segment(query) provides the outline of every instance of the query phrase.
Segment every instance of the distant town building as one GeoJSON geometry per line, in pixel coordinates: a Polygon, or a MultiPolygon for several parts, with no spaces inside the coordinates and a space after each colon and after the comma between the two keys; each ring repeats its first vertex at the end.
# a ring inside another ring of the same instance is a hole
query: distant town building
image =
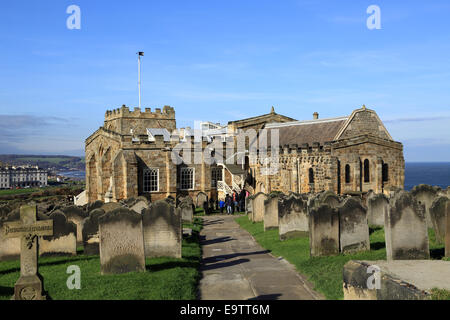
{"type": "Polygon", "coordinates": [[[48,173],[45,169],[41,169],[37,166],[2,166],[0,169],[0,189],[4,189],[32,187],[42,187],[47,186],[48,180],[48,173]]]}

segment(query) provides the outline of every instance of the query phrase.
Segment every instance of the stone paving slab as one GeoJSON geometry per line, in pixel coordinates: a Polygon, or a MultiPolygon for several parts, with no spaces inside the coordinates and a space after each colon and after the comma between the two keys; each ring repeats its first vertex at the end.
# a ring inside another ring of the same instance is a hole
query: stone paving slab
{"type": "Polygon", "coordinates": [[[312,286],[305,277],[299,274],[293,266],[283,259],[276,258],[258,244],[248,232],[240,228],[234,220],[235,216],[205,216],[204,221],[204,227],[201,233],[201,243],[203,250],[203,256],[201,270],[203,278],[200,282],[200,297],[204,300],[287,300],[315,300],[324,299],[323,295],[314,291],[312,286]]]}

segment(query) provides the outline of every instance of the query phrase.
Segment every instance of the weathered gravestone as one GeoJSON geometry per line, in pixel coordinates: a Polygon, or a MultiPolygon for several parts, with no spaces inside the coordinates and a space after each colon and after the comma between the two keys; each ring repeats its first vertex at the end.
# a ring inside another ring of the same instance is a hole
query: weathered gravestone
{"type": "Polygon", "coordinates": [[[100,252],[101,274],[115,274],[131,272],[140,272],[145,271],[145,258],[143,234],[142,221],[142,215],[125,208],[118,208],[103,215],[98,218],[100,239],[100,252]]]}
{"type": "Polygon", "coordinates": [[[264,219],[264,210],[265,210],[264,206],[264,202],[267,198],[267,197],[264,193],[260,192],[253,196],[252,211],[252,221],[255,222],[262,222],[264,219]]]}
{"type": "Polygon", "coordinates": [[[279,227],[278,207],[278,203],[280,195],[279,193],[272,193],[267,196],[267,198],[264,202],[264,231],[270,230],[271,229],[275,229],[279,227]]]}
{"type": "Polygon", "coordinates": [[[426,259],[430,259],[428,236],[428,232],[424,210],[424,206],[420,204],[412,194],[405,191],[401,191],[396,194],[390,202],[390,207],[385,216],[385,233],[387,257],[388,260],[405,260],[426,259]]]}
{"type": "Polygon", "coordinates": [[[90,212],[96,209],[101,208],[104,204],[104,202],[100,200],[97,200],[91,203],[87,204],[86,211],[89,212],[90,212]]]}
{"type": "Polygon", "coordinates": [[[69,206],[61,209],[61,210],[65,215],[66,216],[68,221],[75,223],[77,228],[77,243],[81,244],[83,242],[82,233],[83,220],[87,218],[89,215],[87,212],[78,207],[74,205],[73,206],[69,206]]]}
{"type": "Polygon", "coordinates": [[[349,198],[344,201],[342,205],[338,207],[339,217],[339,230],[340,252],[354,252],[370,250],[369,229],[366,210],[360,201],[354,198],[349,198]]]}
{"type": "Polygon", "coordinates": [[[278,204],[279,226],[279,235],[281,241],[292,238],[296,238],[308,236],[309,227],[308,225],[309,221],[307,205],[307,200],[298,195],[291,194],[289,196],[281,198],[278,204]]]}
{"type": "Polygon", "coordinates": [[[140,214],[141,214],[143,210],[149,207],[149,205],[148,201],[144,200],[139,200],[131,207],[131,211],[132,210],[140,214]]]}
{"type": "Polygon", "coordinates": [[[53,235],[49,236],[43,236],[39,243],[39,252],[40,256],[49,256],[72,255],[76,255],[77,251],[77,226],[72,222],[68,221],[66,217],[63,212],[59,211],[54,211],[49,215],[49,219],[53,220],[53,235]]]}
{"type": "Polygon", "coordinates": [[[380,226],[384,226],[385,212],[389,210],[389,201],[387,197],[383,194],[372,194],[367,200],[367,211],[368,221],[369,225],[380,226]]]}
{"type": "Polygon", "coordinates": [[[429,210],[433,202],[438,195],[440,188],[436,187],[433,187],[429,185],[422,184],[417,186],[416,186],[411,190],[411,194],[416,198],[419,203],[424,205],[426,221],[427,225],[429,228],[433,228],[433,224],[431,219],[430,212],[429,210]]]}
{"type": "Polygon", "coordinates": [[[101,208],[102,209],[107,213],[120,208],[124,208],[125,207],[121,204],[117,202],[110,202],[102,205],[101,208]]]}
{"type": "Polygon", "coordinates": [[[327,204],[322,204],[324,205],[317,206],[311,209],[309,215],[309,227],[310,249],[310,256],[322,256],[335,255],[339,254],[339,215],[337,209],[327,204]]]}
{"type": "Polygon", "coordinates": [[[100,253],[99,248],[100,237],[99,236],[99,227],[98,218],[106,212],[102,209],[95,209],[90,212],[88,217],[83,221],[82,232],[84,252],[85,255],[97,255],[100,253]]]}
{"type": "Polygon", "coordinates": [[[326,191],[321,193],[320,193],[317,199],[319,205],[323,204],[327,204],[334,208],[340,205],[340,200],[339,196],[334,193],[330,191],[326,191]]]}
{"type": "Polygon", "coordinates": [[[252,220],[253,202],[253,197],[251,196],[249,196],[245,198],[245,207],[246,213],[249,219],[252,220]]]}
{"type": "Polygon", "coordinates": [[[51,236],[53,233],[53,220],[49,220],[37,221],[37,207],[35,206],[22,206],[20,209],[20,221],[6,222],[3,226],[3,230],[5,238],[14,238],[19,237],[21,240],[21,251],[20,256],[21,272],[20,277],[16,283],[14,289],[13,300],[43,300],[46,298],[43,294],[43,284],[42,278],[38,272],[38,236],[51,236]]]}
{"type": "Polygon", "coordinates": [[[196,201],[196,206],[199,207],[203,207],[204,209],[204,203],[207,202],[208,202],[208,197],[206,193],[200,192],[197,194],[196,201]]]}
{"type": "Polygon", "coordinates": [[[429,211],[431,220],[432,220],[433,228],[435,231],[436,241],[442,244],[445,242],[446,226],[446,218],[450,209],[450,200],[446,197],[441,196],[435,199],[431,206],[429,211]]]}
{"type": "Polygon", "coordinates": [[[143,229],[144,235],[145,257],[170,257],[181,258],[182,240],[182,227],[180,210],[177,210],[174,205],[170,204],[165,201],[156,201],[147,209],[143,210],[143,229]]]}
{"type": "Polygon", "coordinates": [[[181,201],[178,207],[181,213],[182,221],[188,223],[192,223],[193,221],[194,210],[193,207],[192,202],[186,201],[182,200],[184,201],[181,201]]]}

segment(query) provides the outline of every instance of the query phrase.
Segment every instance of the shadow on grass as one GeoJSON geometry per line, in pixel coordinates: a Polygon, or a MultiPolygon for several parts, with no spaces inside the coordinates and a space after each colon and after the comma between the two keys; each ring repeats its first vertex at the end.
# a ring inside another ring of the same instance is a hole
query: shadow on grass
{"type": "Polygon", "coordinates": [[[14,293],[14,287],[6,287],[0,286],[0,296],[12,296],[14,293]]]}
{"type": "Polygon", "coordinates": [[[146,265],[146,270],[152,272],[171,269],[176,268],[192,268],[197,269],[199,264],[199,262],[192,259],[191,260],[193,261],[172,261],[151,265],[146,265]]]}
{"type": "Polygon", "coordinates": [[[383,229],[383,227],[379,226],[369,226],[369,235],[370,235],[375,232],[383,229]]]}
{"type": "Polygon", "coordinates": [[[382,249],[386,247],[385,242],[374,242],[376,243],[371,243],[370,246],[370,250],[378,250],[382,249]]]}

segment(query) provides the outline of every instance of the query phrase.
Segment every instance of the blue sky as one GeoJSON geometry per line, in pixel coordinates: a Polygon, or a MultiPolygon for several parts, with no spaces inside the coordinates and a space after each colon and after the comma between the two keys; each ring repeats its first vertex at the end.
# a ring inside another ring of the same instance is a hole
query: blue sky
{"type": "Polygon", "coordinates": [[[48,0],[44,1],[3,1],[0,10],[0,120],[7,125],[0,127],[0,153],[83,154],[84,140],[102,124],[105,111],[125,104],[131,107],[137,106],[137,51],[145,51],[142,65],[143,107],[155,108],[170,105],[175,108],[178,127],[192,125],[195,120],[207,120],[224,123],[228,121],[268,113],[272,104],[277,112],[300,120],[311,119],[314,111],[319,112],[321,118],[348,115],[363,104],[376,110],[395,140],[404,143],[406,161],[450,161],[450,0],[412,1],[408,0],[272,1],[261,0],[117,1],[48,0]],[[66,8],[73,3],[81,8],[81,30],[68,30],[66,8]],[[377,4],[381,10],[381,30],[369,30],[366,25],[368,5],[377,4]]]}

